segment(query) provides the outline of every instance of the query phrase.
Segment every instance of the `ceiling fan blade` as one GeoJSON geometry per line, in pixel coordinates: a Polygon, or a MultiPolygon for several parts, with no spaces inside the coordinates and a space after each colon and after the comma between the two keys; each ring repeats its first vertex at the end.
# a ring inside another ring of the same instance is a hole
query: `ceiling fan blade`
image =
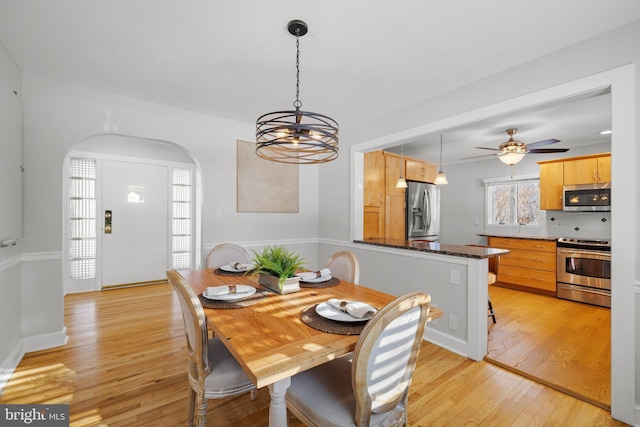
{"type": "Polygon", "coordinates": [[[567,148],[563,148],[565,149],[536,149],[528,150],[528,153],[539,153],[537,154],[544,153],[555,153],[566,152],[570,150],[567,148]]]}
{"type": "Polygon", "coordinates": [[[544,140],[535,142],[529,144],[525,144],[528,149],[541,147],[553,144],[560,142],[560,140],[556,139],[546,139],[548,140],[544,140]]]}
{"type": "Polygon", "coordinates": [[[496,148],[479,147],[474,147],[477,149],[481,149],[495,151],[500,151],[500,149],[496,148]]]}
{"type": "Polygon", "coordinates": [[[463,158],[459,159],[461,160],[472,159],[476,158],[485,157],[497,156],[502,153],[496,153],[492,154],[488,154],[486,155],[475,156],[463,158]]]}

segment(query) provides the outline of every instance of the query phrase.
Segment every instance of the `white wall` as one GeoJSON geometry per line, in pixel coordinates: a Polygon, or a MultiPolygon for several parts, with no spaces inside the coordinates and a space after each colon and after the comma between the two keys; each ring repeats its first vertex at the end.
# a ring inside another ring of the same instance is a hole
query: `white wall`
{"type": "MultiPolygon", "coordinates": [[[[22,162],[22,72],[1,44],[0,46],[0,94],[0,133],[0,241],[22,237],[22,173],[20,169],[22,162]]],[[[21,281],[20,249],[24,243],[20,242],[15,245],[0,248],[0,390],[15,365],[15,361],[22,357],[22,351],[19,345],[21,337],[21,307],[19,303],[22,294],[21,281]]]]}

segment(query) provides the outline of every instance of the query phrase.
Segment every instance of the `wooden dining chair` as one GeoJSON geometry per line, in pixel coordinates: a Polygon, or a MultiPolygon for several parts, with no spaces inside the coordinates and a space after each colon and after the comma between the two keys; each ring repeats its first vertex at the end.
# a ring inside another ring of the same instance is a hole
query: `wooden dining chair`
{"type": "Polygon", "coordinates": [[[208,334],[206,318],[201,302],[182,276],[176,270],[170,270],[166,272],[168,280],[173,284],[182,310],[188,353],[188,367],[189,395],[187,408],[188,414],[188,425],[193,426],[195,421],[197,426],[202,427],[206,426],[207,407],[208,399],[217,399],[236,395],[250,391],[252,400],[256,398],[257,394],[255,386],[246,375],[238,363],[227,349],[219,338],[208,338],[208,334]]]}
{"type": "Polygon", "coordinates": [[[217,268],[234,262],[245,263],[251,263],[252,258],[249,252],[239,245],[232,243],[224,243],[216,246],[211,250],[206,259],[205,264],[205,268],[217,268]]]}
{"type": "Polygon", "coordinates": [[[400,297],[383,308],[367,323],[357,342],[352,362],[345,358],[339,358],[293,376],[286,394],[286,406],[300,421],[310,426],[389,426],[406,425],[408,392],[418,356],[430,306],[430,296],[415,291],[400,297]]]}
{"type": "Polygon", "coordinates": [[[357,284],[359,283],[359,277],[360,273],[359,268],[359,263],[356,257],[352,252],[346,251],[342,251],[332,254],[325,264],[323,268],[327,268],[331,271],[331,275],[341,280],[357,284]]]}

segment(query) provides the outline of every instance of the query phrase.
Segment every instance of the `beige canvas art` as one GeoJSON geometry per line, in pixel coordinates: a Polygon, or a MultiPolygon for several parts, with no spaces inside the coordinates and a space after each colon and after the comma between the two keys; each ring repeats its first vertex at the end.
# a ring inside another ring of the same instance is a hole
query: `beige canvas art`
{"type": "Polygon", "coordinates": [[[265,160],[257,156],[255,152],[256,143],[237,140],[237,212],[299,212],[299,164],[285,164],[265,160]]]}

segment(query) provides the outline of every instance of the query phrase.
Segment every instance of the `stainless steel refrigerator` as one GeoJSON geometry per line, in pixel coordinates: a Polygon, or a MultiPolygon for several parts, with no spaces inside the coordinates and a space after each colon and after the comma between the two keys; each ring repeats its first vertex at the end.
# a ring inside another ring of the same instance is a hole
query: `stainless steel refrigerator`
{"type": "Polygon", "coordinates": [[[407,181],[408,187],[405,192],[406,194],[406,227],[407,239],[411,240],[420,239],[435,241],[439,241],[440,223],[440,191],[436,185],[419,182],[407,181]]]}

